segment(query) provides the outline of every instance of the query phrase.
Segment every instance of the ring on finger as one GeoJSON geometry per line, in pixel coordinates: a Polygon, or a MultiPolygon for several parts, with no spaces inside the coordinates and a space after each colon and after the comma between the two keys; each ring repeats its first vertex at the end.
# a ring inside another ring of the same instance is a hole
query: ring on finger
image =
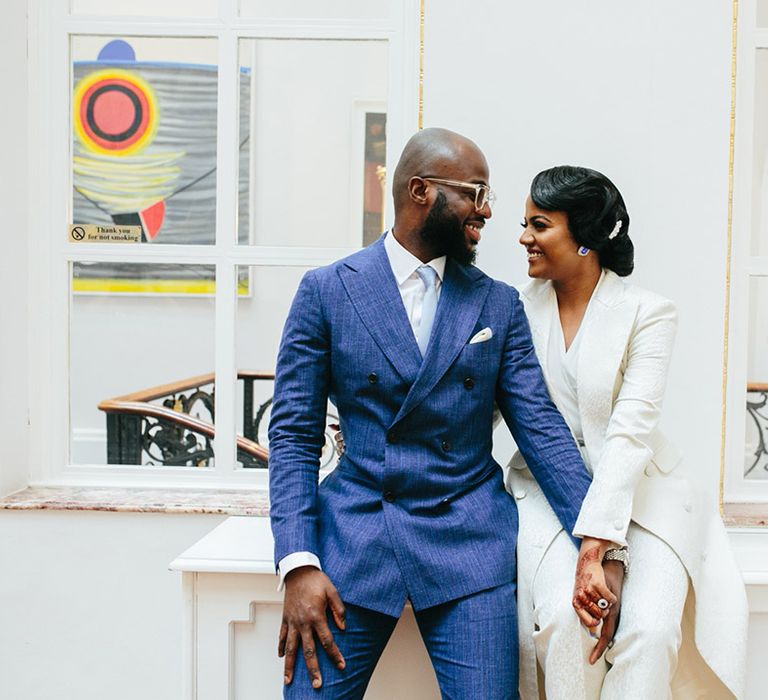
{"type": "Polygon", "coordinates": [[[601,598],[597,601],[597,605],[601,610],[605,610],[609,608],[609,602],[605,598],[601,598]]]}

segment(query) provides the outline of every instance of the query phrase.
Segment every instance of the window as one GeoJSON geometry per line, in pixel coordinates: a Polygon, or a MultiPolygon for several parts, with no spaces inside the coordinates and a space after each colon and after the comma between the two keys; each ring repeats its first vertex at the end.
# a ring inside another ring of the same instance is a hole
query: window
{"type": "Polygon", "coordinates": [[[728,502],[768,502],[768,322],[768,170],[768,2],[764,0],[745,0],[739,7],[737,74],[735,115],[734,189],[732,227],[730,305],[728,336],[728,382],[726,400],[726,424],[724,500],[728,502]]]}
{"type": "MultiPolygon", "coordinates": [[[[272,376],[282,325],[295,290],[305,270],[330,262],[376,239],[387,221],[387,164],[417,125],[418,51],[403,48],[418,46],[418,4],[412,0],[336,1],[321,4],[306,1],[164,0],[99,3],[88,0],[38,2],[34,38],[37,83],[31,112],[38,115],[35,167],[41,204],[33,213],[37,262],[31,280],[41,313],[35,320],[37,378],[33,412],[39,436],[34,481],[199,481],[232,485],[263,483],[272,376]]],[[[334,448],[331,440],[322,460],[330,467],[334,448]]]]}

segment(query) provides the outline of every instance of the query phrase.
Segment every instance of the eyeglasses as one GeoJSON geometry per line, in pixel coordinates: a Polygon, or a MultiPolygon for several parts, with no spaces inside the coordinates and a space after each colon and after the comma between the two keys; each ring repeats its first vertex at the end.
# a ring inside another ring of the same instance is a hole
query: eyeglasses
{"type": "Polygon", "coordinates": [[[437,183],[469,190],[474,190],[475,194],[474,206],[476,211],[479,212],[487,205],[492,208],[496,200],[496,195],[487,185],[458,181],[422,176],[422,179],[437,183]]]}

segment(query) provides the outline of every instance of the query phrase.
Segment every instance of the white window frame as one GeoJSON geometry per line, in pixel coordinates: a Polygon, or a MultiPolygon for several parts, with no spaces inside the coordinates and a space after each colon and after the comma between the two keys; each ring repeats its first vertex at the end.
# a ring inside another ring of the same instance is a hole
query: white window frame
{"type": "Polygon", "coordinates": [[[753,200],[752,195],[754,149],[756,53],[761,49],[768,49],[768,28],[756,27],[757,0],[740,0],[738,11],[737,32],[735,121],[734,130],[732,214],[731,220],[729,281],[727,279],[728,309],[726,332],[726,368],[723,473],[723,502],[728,503],[768,503],[768,480],[752,480],[744,478],[746,414],[746,385],[749,380],[747,363],[749,340],[749,281],[756,277],[768,277],[768,257],[750,255],[753,227],[753,200]]]}
{"type": "MultiPolygon", "coordinates": [[[[71,128],[69,112],[71,84],[70,36],[78,35],[197,37],[217,39],[219,60],[217,173],[237,173],[238,40],[242,38],[345,39],[383,40],[388,41],[387,164],[394,164],[405,141],[418,128],[419,102],[419,0],[391,0],[392,10],[389,20],[283,19],[258,20],[238,18],[238,0],[219,0],[219,15],[213,18],[70,16],[68,0],[29,0],[30,113],[35,120],[31,127],[30,166],[38,189],[30,195],[30,302],[31,372],[30,413],[32,425],[30,483],[53,485],[207,486],[221,488],[266,488],[266,470],[236,468],[236,266],[315,266],[328,264],[355,249],[237,245],[237,176],[217,178],[216,243],[210,246],[155,245],[136,247],[68,243],[65,234],[71,206],[71,128]],[[216,266],[215,322],[215,405],[216,417],[215,466],[208,469],[69,464],[71,426],[69,416],[69,263],[75,260],[212,264],[216,266]]],[[[392,203],[387,203],[387,221],[392,221],[392,203]]]]}

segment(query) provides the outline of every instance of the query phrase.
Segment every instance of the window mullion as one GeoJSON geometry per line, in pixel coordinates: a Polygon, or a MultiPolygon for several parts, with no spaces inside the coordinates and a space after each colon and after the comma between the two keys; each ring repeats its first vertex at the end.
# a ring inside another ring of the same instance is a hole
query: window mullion
{"type": "Polygon", "coordinates": [[[42,115],[50,115],[41,125],[40,134],[44,133],[39,164],[41,172],[64,173],[63,184],[54,177],[46,176],[41,180],[47,184],[47,193],[40,198],[48,203],[40,220],[46,235],[40,237],[43,248],[33,279],[40,285],[40,295],[49,301],[38,313],[40,336],[39,372],[32,379],[39,384],[33,393],[41,400],[40,413],[44,418],[38,425],[37,442],[42,442],[38,462],[33,458],[32,480],[48,478],[69,463],[70,457],[70,309],[69,264],[53,254],[66,239],[66,223],[72,216],[69,195],[71,188],[70,150],[71,146],[70,99],[71,74],[70,37],[64,29],[65,21],[63,15],[56,11],[46,18],[43,10],[41,17],[48,40],[41,44],[41,65],[45,65],[50,88],[43,99],[42,115]]]}
{"type": "Polygon", "coordinates": [[[179,18],[143,18],[127,17],[91,18],[86,16],[68,17],[65,21],[65,29],[73,35],[90,35],[122,37],[126,36],[169,37],[209,37],[216,36],[222,29],[222,23],[212,19],[186,19],[182,22],[179,18]]]}
{"type": "Polygon", "coordinates": [[[216,277],[215,368],[215,405],[216,425],[215,458],[216,472],[222,478],[230,478],[235,468],[237,459],[235,441],[235,396],[236,369],[235,362],[236,292],[236,269],[234,263],[237,230],[238,132],[235,119],[238,101],[237,38],[231,30],[221,32],[219,39],[219,67],[217,133],[217,201],[215,250],[217,255],[216,277]]]}

